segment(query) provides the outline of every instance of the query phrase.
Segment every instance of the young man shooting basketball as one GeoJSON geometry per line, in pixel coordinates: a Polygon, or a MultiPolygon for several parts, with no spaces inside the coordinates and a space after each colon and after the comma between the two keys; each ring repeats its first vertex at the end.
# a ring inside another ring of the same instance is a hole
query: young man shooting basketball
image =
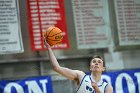
{"type": "Polygon", "coordinates": [[[113,93],[113,89],[112,86],[107,83],[102,81],[101,78],[102,73],[105,69],[103,59],[98,56],[95,57],[91,60],[90,65],[90,69],[91,73],[90,75],[86,75],[83,71],[68,69],[70,68],[61,67],[58,62],[49,44],[45,41],[45,45],[48,49],[49,58],[53,67],[53,70],[57,72],[67,78],[71,80],[74,80],[77,84],[79,87],[76,92],[77,93],[113,93]]]}

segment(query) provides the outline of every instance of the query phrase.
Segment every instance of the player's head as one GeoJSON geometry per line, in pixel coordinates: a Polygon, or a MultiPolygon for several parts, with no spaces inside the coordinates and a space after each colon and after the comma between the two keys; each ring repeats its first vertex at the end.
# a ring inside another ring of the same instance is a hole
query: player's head
{"type": "Polygon", "coordinates": [[[105,69],[105,64],[102,57],[98,55],[97,55],[93,57],[90,62],[90,71],[97,72],[101,72],[102,73],[105,69]]]}

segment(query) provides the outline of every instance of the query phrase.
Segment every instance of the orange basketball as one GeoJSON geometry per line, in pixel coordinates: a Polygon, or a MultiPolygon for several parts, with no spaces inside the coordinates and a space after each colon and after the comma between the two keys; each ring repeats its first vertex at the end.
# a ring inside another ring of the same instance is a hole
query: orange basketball
{"type": "Polygon", "coordinates": [[[55,45],[59,43],[61,43],[61,42],[63,38],[63,33],[62,35],[63,32],[57,27],[49,27],[44,33],[44,37],[49,45],[51,46],[55,45]]]}

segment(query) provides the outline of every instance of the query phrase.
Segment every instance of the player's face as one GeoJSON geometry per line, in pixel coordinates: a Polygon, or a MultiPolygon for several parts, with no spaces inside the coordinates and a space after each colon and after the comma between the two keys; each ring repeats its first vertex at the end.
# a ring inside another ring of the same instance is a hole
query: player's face
{"type": "Polygon", "coordinates": [[[90,69],[91,71],[102,72],[106,69],[105,68],[103,64],[104,64],[102,60],[99,58],[95,58],[91,60],[90,65],[90,69]]]}

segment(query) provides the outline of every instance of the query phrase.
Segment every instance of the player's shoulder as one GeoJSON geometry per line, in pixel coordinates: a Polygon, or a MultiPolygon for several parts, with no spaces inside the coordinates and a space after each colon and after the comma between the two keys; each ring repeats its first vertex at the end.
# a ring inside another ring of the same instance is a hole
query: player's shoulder
{"type": "Polygon", "coordinates": [[[74,80],[77,84],[78,86],[85,75],[85,73],[83,71],[79,70],[73,70],[77,75],[77,76],[74,80]]]}
{"type": "Polygon", "coordinates": [[[85,76],[86,75],[85,72],[79,70],[75,70],[79,76],[85,76]]]}
{"type": "Polygon", "coordinates": [[[86,75],[85,72],[79,70],[75,70],[77,74],[79,80],[80,78],[80,80],[86,75]]]}

